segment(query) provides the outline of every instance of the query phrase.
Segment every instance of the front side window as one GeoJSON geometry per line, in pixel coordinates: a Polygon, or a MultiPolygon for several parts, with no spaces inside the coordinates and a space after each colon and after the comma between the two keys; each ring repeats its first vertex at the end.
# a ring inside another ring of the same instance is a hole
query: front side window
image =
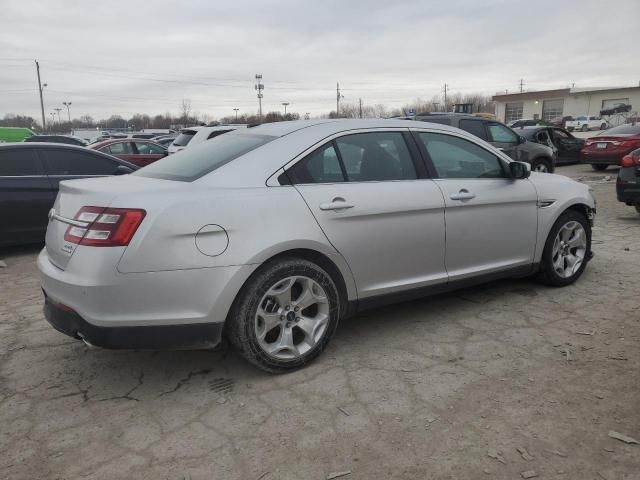
{"type": "Polygon", "coordinates": [[[512,130],[505,126],[497,123],[495,124],[489,124],[488,127],[490,139],[491,142],[513,144],[518,144],[518,137],[512,130]]]}
{"type": "Polygon", "coordinates": [[[557,139],[569,140],[571,137],[567,133],[562,130],[558,129],[554,129],[553,132],[553,136],[557,139]]]}
{"type": "Polygon", "coordinates": [[[424,146],[434,166],[439,177],[444,179],[451,178],[505,178],[502,163],[494,154],[467,140],[450,135],[424,132],[418,132],[417,137],[424,146]]]}
{"type": "Polygon", "coordinates": [[[402,133],[398,132],[372,132],[344,136],[336,139],[336,144],[346,171],[347,179],[350,182],[377,181],[409,180],[417,178],[416,170],[402,133]]]}
{"type": "Polygon", "coordinates": [[[45,169],[49,175],[63,175],[61,176],[84,175],[88,176],[97,175],[113,175],[118,167],[118,163],[110,159],[98,154],[93,154],[86,152],[66,150],[47,150],[45,153],[45,169]]]}
{"type": "Polygon", "coordinates": [[[30,150],[22,149],[16,149],[14,150],[4,150],[0,152],[0,176],[28,176],[41,175],[34,153],[30,150]]]}
{"type": "Polygon", "coordinates": [[[130,142],[120,142],[118,143],[114,143],[100,149],[100,150],[113,155],[121,155],[132,154],[134,153],[130,142]]]}

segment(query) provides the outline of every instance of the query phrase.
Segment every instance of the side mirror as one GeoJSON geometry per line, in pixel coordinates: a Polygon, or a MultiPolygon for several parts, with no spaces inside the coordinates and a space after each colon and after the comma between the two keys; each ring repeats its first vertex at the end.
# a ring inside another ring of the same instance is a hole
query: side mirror
{"type": "Polygon", "coordinates": [[[531,173],[531,167],[529,163],[523,162],[519,162],[515,161],[509,163],[509,167],[511,178],[516,179],[525,179],[529,177],[531,173]]]}
{"type": "Polygon", "coordinates": [[[119,165],[114,173],[114,175],[123,175],[132,173],[134,170],[124,165],[119,165]]]}
{"type": "Polygon", "coordinates": [[[521,144],[526,143],[527,140],[526,139],[524,136],[520,135],[518,138],[518,143],[521,144]]]}

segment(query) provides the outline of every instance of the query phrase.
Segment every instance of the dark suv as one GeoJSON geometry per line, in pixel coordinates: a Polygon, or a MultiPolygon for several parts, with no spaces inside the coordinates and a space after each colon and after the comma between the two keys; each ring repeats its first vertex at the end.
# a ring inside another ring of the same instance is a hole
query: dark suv
{"type": "Polygon", "coordinates": [[[467,114],[443,113],[425,113],[416,115],[415,120],[448,125],[459,128],[484,140],[503,151],[513,159],[517,161],[528,162],[531,166],[532,170],[551,173],[555,170],[556,162],[556,154],[550,147],[528,141],[513,130],[500,122],[467,114]]]}

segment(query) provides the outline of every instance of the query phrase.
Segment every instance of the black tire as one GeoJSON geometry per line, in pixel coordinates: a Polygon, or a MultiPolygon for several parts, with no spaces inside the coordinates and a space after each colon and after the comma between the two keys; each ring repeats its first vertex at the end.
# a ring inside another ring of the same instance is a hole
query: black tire
{"type": "Polygon", "coordinates": [[[588,125],[584,124],[583,125],[581,128],[582,132],[586,132],[590,130],[589,129],[588,125]]]}
{"type": "Polygon", "coordinates": [[[635,208],[638,213],[640,213],[640,205],[635,205],[635,208]]]}
{"type": "Polygon", "coordinates": [[[231,309],[226,326],[226,334],[231,344],[235,346],[246,360],[263,370],[273,373],[281,373],[299,368],[315,359],[326,347],[336,330],[340,316],[340,299],[338,290],[330,275],[317,265],[307,260],[291,257],[283,257],[275,260],[264,265],[254,273],[240,291],[231,309]],[[317,282],[325,291],[329,304],[329,319],[324,333],[312,349],[294,359],[286,360],[275,358],[267,353],[259,344],[254,325],[256,315],[259,305],[267,291],[279,281],[292,276],[305,276],[317,282]]]}
{"type": "Polygon", "coordinates": [[[608,165],[604,164],[591,164],[592,169],[596,171],[605,171],[608,167],[608,165]]]}
{"type": "Polygon", "coordinates": [[[546,285],[557,287],[561,287],[569,285],[575,282],[582,274],[591,256],[591,228],[588,220],[585,215],[575,210],[565,210],[560,216],[554,224],[548,235],[543,253],[539,272],[537,276],[537,280],[546,285]],[[579,222],[587,234],[587,244],[585,256],[583,261],[577,272],[571,276],[566,278],[558,275],[553,266],[552,252],[554,241],[560,230],[565,224],[572,221],[579,222]]]}
{"type": "Polygon", "coordinates": [[[542,167],[547,170],[542,172],[544,173],[553,173],[553,169],[550,161],[546,159],[540,158],[535,158],[531,163],[531,170],[534,171],[540,171],[541,166],[542,167]]]}
{"type": "Polygon", "coordinates": [[[600,126],[600,130],[605,130],[607,128],[607,124],[606,123],[602,123],[600,126]]]}

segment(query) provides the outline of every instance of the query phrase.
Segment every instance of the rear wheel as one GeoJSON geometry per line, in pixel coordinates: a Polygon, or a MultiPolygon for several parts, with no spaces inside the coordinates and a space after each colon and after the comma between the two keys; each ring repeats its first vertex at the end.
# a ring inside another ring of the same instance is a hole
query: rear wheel
{"type": "Polygon", "coordinates": [[[591,230],[587,218],[582,214],[574,210],[567,210],[557,220],[551,230],[546,241],[541,263],[541,267],[538,277],[541,282],[553,286],[566,286],[576,281],[585,269],[591,250],[591,230]]]}
{"type": "Polygon", "coordinates": [[[543,173],[549,173],[552,171],[550,162],[544,159],[534,159],[531,164],[531,170],[543,173]]]}
{"type": "Polygon", "coordinates": [[[285,258],[266,265],[253,276],[243,288],[235,302],[227,326],[227,335],[230,341],[240,352],[245,359],[262,369],[271,372],[283,372],[301,367],[315,358],[322,352],[335,332],[340,317],[339,296],[338,291],[332,279],[322,268],[306,260],[294,258],[285,258]]]}
{"type": "Polygon", "coordinates": [[[605,130],[607,128],[607,124],[606,123],[602,123],[600,126],[600,130],[605,130]]]}
{"type": "Polygon", "coordinates": [[[604,164],[591,164],[592,169],[598,171],[603,171],[607,169],[608,167],[608,165],[604,164]]]}

